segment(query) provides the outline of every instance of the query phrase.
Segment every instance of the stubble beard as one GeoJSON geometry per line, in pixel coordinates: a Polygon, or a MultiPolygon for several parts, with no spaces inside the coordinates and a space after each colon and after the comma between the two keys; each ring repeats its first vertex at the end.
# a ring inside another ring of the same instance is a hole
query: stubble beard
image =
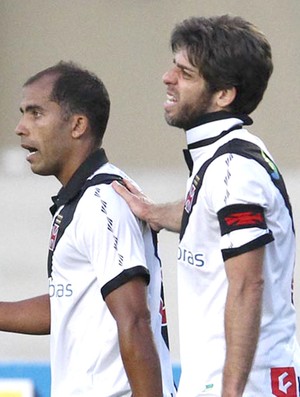
{"type": "Polygon", "coordinates": [[[165,112],[165,119],[168,125],[182,129],[187,130],[197,125],[197,122],[201,116],[211,112],[212,99],[212,95],[210,92],[206,92],[205,96],[202,97],[197,106],[191,108],[191,104],[185,104],[178,112],[178,113],[172,116],[165,112]]]}

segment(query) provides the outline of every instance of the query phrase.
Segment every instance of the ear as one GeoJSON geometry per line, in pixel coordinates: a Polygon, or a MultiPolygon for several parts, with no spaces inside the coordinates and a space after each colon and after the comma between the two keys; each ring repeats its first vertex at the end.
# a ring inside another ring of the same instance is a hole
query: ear
{"type": "Polygon", "coordinates": [[[88,132],[89,127],[89,123],[87,117],[84,115],[73,115],[72,124],[72,137],[76,139],[77,139],[81,138],[84,134],[88,132]]]}
{"type": "Polygon", "coordinates": [[[237,92],[235,87],[230,87],[232,88],[225,89],[218,91],[216,101],[217,105],[222,109],[225,109],[229,107],[234,100],[236,96],[237,92]]]}

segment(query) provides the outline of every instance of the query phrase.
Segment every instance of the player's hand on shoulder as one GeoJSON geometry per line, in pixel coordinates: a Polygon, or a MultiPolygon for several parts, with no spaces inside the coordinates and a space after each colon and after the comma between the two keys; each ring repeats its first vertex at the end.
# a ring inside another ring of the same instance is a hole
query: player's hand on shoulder
{"type": "Polygon", "coordinates": [[[151,209],[154,204],[154,202],[148,197],[131,182],[127,179],[123,179],[123,184],[118,183],[120,182],[115,181],[111,182],[114,189],[127,203],[132,211],[138,218],[147,222],[150,222],[149,216],[150,218],[151,209]]]}

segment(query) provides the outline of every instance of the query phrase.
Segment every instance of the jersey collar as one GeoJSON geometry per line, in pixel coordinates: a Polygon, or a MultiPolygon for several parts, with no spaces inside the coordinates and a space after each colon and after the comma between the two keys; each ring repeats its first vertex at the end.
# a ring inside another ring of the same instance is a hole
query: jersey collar
{"type": "Polygon", "coordinates": [[[100,148],[94,152],[81,164],[77,170],[73,175],[67,184],[67,185],[61,188],[57,196],[52,197],[52,200],[54,203],[50,209],[52,216],[60,206],[65,204],[74,198],[79,193],[87,178],[95,172],[100,167],[108,162],[104,149],[100,148]]]}
{"type": "Polygon", "coordinates": [[[187,149],[183,150],[186,162],[191,174],[193,165],[193,156],[191,150],[210,145],[229,133],[230,131],[242,128],[243,125],[251,125],[253,122],[249,116],[245,114],[234,114],[224,111],[219,111],[217,112],[209,113],[200,117],[196,126],[186,131],[187,149]]]}
{"type": "Polygon", "coordinates": [[[190,149],[198,147],[205,146],[212,143],[217,140],[231,130],[236,128],[240,128],[244,125],[249,125],[253,123],[252,119],[248,115],[242,114],[232,114],[228,112],[224,111],[219,111],[217,112],[209,113],[204,115],[199,118],[196,126],[186,131],[186,137],[189,150],[190,149]]]}

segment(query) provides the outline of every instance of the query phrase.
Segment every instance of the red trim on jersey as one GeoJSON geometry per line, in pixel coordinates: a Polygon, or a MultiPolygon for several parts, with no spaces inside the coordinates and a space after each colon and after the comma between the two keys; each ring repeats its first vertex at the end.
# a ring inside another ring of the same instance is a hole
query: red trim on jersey
{"type": "Polygon", "coordinates": [[[225,207],[218,212],[218,217],[221,231],[221,235],[227,234],[235,230],[254,227],[263,229],[267,229],[267,227],[264,215],[264,210],[261,206],[250,204],[236,204],[225,207]]]}
{"type": "Polygon", "coordinates": [[[254,226],[254,228],[257,224],[261,224],[264,221],[263,214],[252,211],[246,212],[248,211],[245,212],[240,212],[232,214],[224,218],[224,220],[226,223],[228,227],[235,225],[241,226],[243,225],[250,226],[254,226]]]}

